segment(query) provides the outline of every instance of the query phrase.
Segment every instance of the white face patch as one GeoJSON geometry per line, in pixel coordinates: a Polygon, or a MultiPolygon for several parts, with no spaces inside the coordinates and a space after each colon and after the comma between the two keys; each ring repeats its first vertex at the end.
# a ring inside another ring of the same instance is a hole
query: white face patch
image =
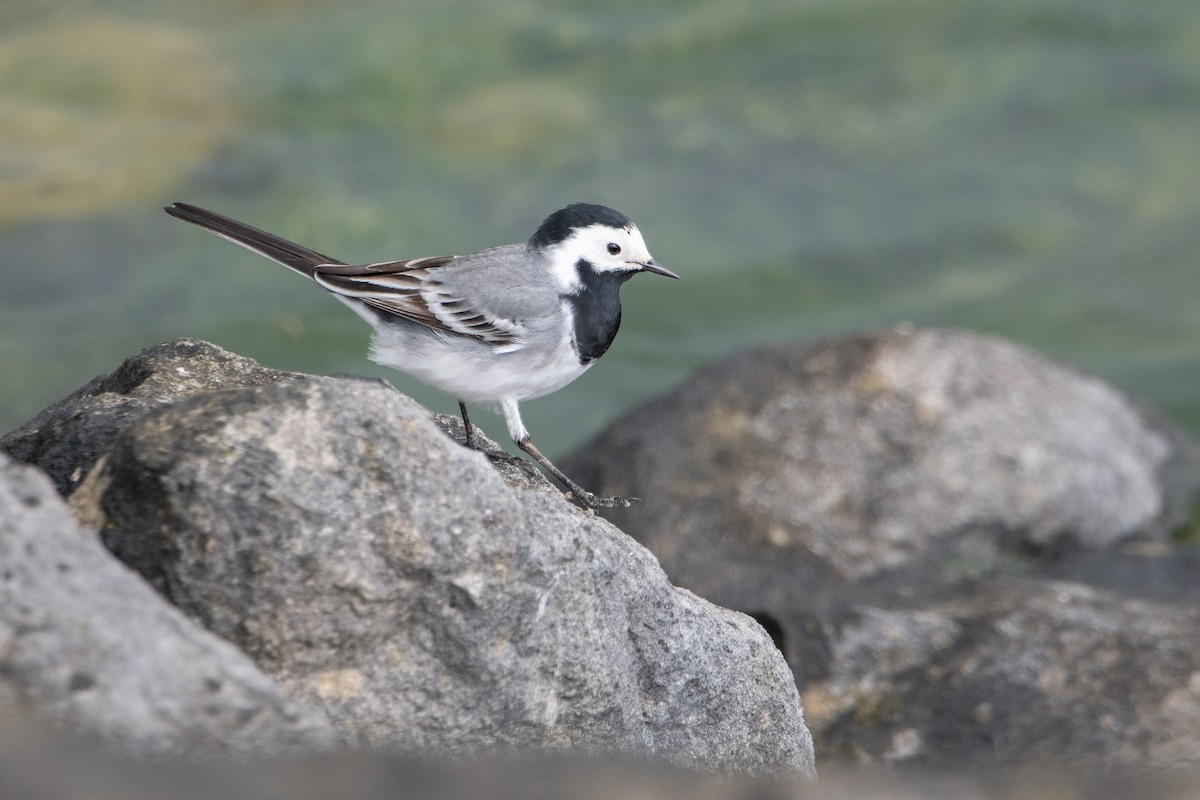
{"type": "Polygon", "coordinates": [[[551,271],[562,291],[571,291],[581,287],[576,263],[581,259],[588,261],[597,272],[612,271],[639,271],[643,264],[651,260],[651,256],[640,232],[635,226],[628,228],[616,228],[598,224],[575,230],[571,236],[547,250],[551,271]]]}

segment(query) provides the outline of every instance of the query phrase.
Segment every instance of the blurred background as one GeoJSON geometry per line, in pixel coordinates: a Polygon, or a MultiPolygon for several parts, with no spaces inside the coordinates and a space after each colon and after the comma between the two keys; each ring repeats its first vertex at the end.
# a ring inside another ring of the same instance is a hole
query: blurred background
{"type": "MultiPolygon", "coordinates": [[[[821,337],[906,321],[996,333],[1095,372],[1200,435],[1200,4],[1192,0],[789,0],[614,3],[438,0],[104,0],[11,0],[0,5],[0,432],[146,346],[180,336],[201,337],[280,369],[384,376],[437,411],[454,412],[454,400],[366,361],[367,328],[349,311],[288,271],[164,215],[160,207],[176,199],[203,205],[351,262],[458,253],[526,238],[549,212],[577,199],[613,205],[637,221],[657,259],[684,276],[680,283],[646,276],[625,287],[623,330],[605,360],[569,388],[525,407],[531,435],[552,458],[577,445],[625,409],[667,388],[701,364],[754,343],[821,337]]],[[[476,415],[492,436],[505,439],[499,419],[476,415]]]]}

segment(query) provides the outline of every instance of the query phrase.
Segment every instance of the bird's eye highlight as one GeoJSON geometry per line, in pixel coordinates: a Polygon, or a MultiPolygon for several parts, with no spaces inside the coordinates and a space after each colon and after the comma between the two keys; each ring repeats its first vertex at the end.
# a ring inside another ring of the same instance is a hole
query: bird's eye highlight
{"type": "Polygon", "coordinates": [[[611,255],[615,256],[621,253],[621,247],[617,243],[611,242],[607,246],[607,252],[611,255]]]}

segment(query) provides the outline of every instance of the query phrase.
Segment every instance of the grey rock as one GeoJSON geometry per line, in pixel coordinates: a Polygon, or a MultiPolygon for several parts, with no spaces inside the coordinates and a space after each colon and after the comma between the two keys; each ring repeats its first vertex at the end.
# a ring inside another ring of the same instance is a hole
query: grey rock
{"type": "MultiPolygon", "coordinates": [[[[878,648],[885,655],[882,666],[864,671],[860,660],[834,656],[829,679],[810,686],[804,697],[825,721],[819,733],[824,754],[877,761],[913,761],[928,767],[961,768],[969,764],[1100,764],[1135,768],[1196,766],[1200,761],[1200,647],[1196,637],[1200,608],[1134,599],[1073,583],[1020,579],[977,583],[959,598],[919,614],[899,613],[899,618],[938,617],[942,638],[925,639],[899,624],[878,648]],[[890,649],[899,650],[900,660],[892,664],[886,656],[890,649]]],[[[851,622],[835,636],[835,650],[854,649],[865,631],[879,626],[870,614],[861,626],[851,622]]]]}
{"type": "Polygon", "coordinates": [[[78,526],[45,474],[0,455],[0,702],[8,716],[25,707],[74,730],[97,736],[110,745],[138,753],[240,754],[292,754],[327,747],[332,739],[320,716],[285,697],[281,689],[232,646],[193,623],[102,547],[95,533],[78,526]]]}
{"type": "Polygon", "coordinates": [[[790,555],[841,578],[856,580],[909,565],[946,538],[983,530],[1009,548],[1044,549],[1070,543],[1098,549],[1133,539],[1161,541],[1188,516],[1200,482],[1200,463],[1187,440],[1106,384],[1006,342],[966,333],[899,328],[811,345],[780,345],[752,351],[704,370],[675,391],[632,412],[568,462],[582,481],[603,491],[631,493],[645,499],[644,506],[605,514],[663,558],[671,575],[689,561],[706,562],[730,530],[738,532],[739,550],[790,555]]]}
{"type": "Polygon", "coordinates": [[[95,463],[108,449],[117,435],[150,411],[180,399],[233,386],[271,383],[290,374],[265,368],[253,360],[228,352],[205,341],[182,339],[148,348],[127,360],[111,374],[100,376],[69,396],[47,407],[28,423],[0,437],[0,450],[14,459],[37,466],[50,475],[61,495],[67,496],[82,483],[95,463]]]}
{"type": "MultiPolygon", "coordinates": [[[[59,800],[66,797],[93,800],[326,800],[459,800],[470,797],[485,800],[782,800],[816,800],[813,782],[799,779],[735,778],[670,769],[661,765],[581,758],[513,757],[466,761],[424,761],[382,752],[335,752],[316,757],[283,760],[235,759],[186,760],[165,758],[137,759],[93,748],[80,742],[8,717],[0,719],[0,770],[6,800],[59,800]]],[[[884,800],[880,794],[821,793],[827,800],[884,800]]],[[[930,794],[887,795],[888,800],[926,800],[930,794]]],[[[984,800],[976,795],[941,795],[942,800],[984,800]]],[[[1155,800],[1175,800],[1154,793],[1155,800]]]]}
{"type": "Polygon", "coordinates": [[[258,760],[135,759],[101,750],[10,716],[0,716],[0,770],[6,799],[83,798],[90,800],[129,800],[134,797],[166,800],[448,800],[479,797],[488,800],[835,800],[1062,800],[1073,797],[1091,800],[1193,800],[1200,795],[1200,775],[1181,771],[1126,770],[1111,766],[1103,770],[1031,769],[1004,772],[941,773],[932,771],[860,768],[823,769],[820,782],[794,778],[753,778],[718,776],[629,761],[577,758],[518,757],[428,762],[383,753],[339,752],[304,759],[258,760]]]}
{"type": "Polygon", "coordinates": [[[1184,435],[1101,382],[1008,343],[965,333],[902,328],[821,343],[762,348],[706,369],[673,392],[631,413],[570,459],[565,468],[598,491],[644,497],[637,510],[604,512],[658,555],[672,580],[719,604],[751,613],[771,629],[795,672],[819,752],[824,756],[969,768],[1028,760],[1101,760],[1107,763],[1175,763],[1200,750],[1186,726],[1200,711],[1200,651],[1186,641],[1200,603],[1200,549],[1172,544],[1172,534],[1195,507],[1200,478],[1196,448],[1184,435]]]}
{"type": "MultiPolygon", "coordinates": [[[[166,345],[157,355],[165,402],[152,411],[141,406],[76,496],[81,513],[102,523],[105,543],[191,617],[245,651],[292,696],[323,711],[341,743],[438,756],[524,748],[553,752],[630,754],[684,766],[733,772],[811,774],[812,745],[790,671],[764,631],[750,619],[671,586],[653,556],[608,523],[571,505],[527,463],[494,450],[488,456],[462,447],[420,406],[379,381],[277,375],[268,380],[237,362],[231,378],[215,370],[206,385],[229,386],[247,374],[249,386],[191,393],[170,388],[173,356],[166,345]]],[[[180,365],[195,354],[218,363],[193,343],[181,344],[180,365]]],[[[62,458],[64,473],[77,469],[62,458]]]]}

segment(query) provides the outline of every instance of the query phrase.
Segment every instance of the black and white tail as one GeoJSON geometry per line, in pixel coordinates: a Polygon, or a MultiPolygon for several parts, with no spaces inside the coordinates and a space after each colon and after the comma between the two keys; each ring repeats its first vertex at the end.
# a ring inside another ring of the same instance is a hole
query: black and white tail
{"type": "Polygon", "coordinates": [[[272,234],[216,213],[184,203],[178,202],[164,208],[169,215],[202,227],[223,238],[247,249],[264,256],[309,278],[314,279],[314,268],[319,265],[345,265],[342,262],[272,234]]]}

